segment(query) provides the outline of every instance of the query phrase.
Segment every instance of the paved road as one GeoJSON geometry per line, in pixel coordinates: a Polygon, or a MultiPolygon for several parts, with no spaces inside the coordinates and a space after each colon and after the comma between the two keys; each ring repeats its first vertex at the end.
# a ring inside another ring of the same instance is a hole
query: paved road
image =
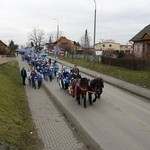
{"type": "Polygon", "coordinates": [[[45,84],[50,91],[57,97],[57,99],[73,116],[88,133],[88,134],[92,136],[95,141],[105,150],[149,150],[150,146],[150,104],[147,100],[129,93],[107,84],[105,84],[105,88],[100,100],[97,101],[94,105],[90,106],[86,109],[85,109],[77,104],[76,100],[69,96],[67,92],[59,89],[59,87],[55,80],[50,83],[46,82],[45,84]]]}
{"type": "MultiPolygon", "coordinates": [[[[109,84],[105,83],[105,87],[101,99],[97,101],[94,105],[90,106],[86,109],[78,105],[75,99],[68,95],[67,91],[60,90],[57,82],[54,80],[50,83],[45,81],[45,85],[57,99],[59,105],[62,105],[65,109],[65,113],[67,111],[73,116],[70,116],[76,119],[76,120],[91,137],[99,144],[102,149],[107,150],[150,150],[150,101],[148,100],[115,87],[109,84]]],[[[81,132],[83,131],[78,131],[81,132]]]]}
{"type": "MultiPolygon", "coordinates": [[[[43,88],[39,89],[35,89],[31,88],[28,84],[25,87],[26,94],[28,98],[29,104],[30,109],[33,117],[33,120],[35,123],[39,138],[41,140],[40,149],[41,150],[87,150],[86,146],[81,141],[79,137],[73,130],[74,129],[70,125],[66,120],[64,116],[56,107],[53,103],[51,98],[48,95],[43,88]]],[[[19,63],[20,68],[22,67],[29,68],[26,62],[22,62],[19,56],[17,59],[19,63]]]]}

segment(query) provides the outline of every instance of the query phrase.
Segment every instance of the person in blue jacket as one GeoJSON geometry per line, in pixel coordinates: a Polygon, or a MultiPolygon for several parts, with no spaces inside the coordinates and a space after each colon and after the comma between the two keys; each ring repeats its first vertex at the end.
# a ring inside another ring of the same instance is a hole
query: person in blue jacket
{"type": "Polygon", "coordinates": [[[50,68],[49,73],[49,80],[52,81],[53,77],[53,70],[54,69],[50,68]]]}
{"type": "Polygon", "coordinates": [[[57,63],[55,63],[55,65],[53,66],[54,74],[55,78],[59,69],[59,67],[57,63]]]}
{"type": "Polygon", "coordinates": [[[41,87],[43,79],[43,75],[41,71],[40,71],[37,76],[38,88],[39,89],[41,87]]]}
{"type": "Polygon", "coordinates": [[[66,77],[63,79],[64,85],[65,90],[67,90],[69,85],[69,81],[70,82],[68,77],[66,77]]]}

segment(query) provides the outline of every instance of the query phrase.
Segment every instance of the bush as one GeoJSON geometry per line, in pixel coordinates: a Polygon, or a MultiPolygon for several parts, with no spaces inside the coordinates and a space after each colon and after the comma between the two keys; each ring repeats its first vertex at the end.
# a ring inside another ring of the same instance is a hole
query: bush
{"type": "Polygon", "coordinates": [[[146,59],[138,58],[124,58],[118,59],[116,58],[102,57],[102,64],[105,64],[113,66],[120,67],[128,69],[137,70],[148,70],[146,71],[150,70],[150,60],[146,59]]]}

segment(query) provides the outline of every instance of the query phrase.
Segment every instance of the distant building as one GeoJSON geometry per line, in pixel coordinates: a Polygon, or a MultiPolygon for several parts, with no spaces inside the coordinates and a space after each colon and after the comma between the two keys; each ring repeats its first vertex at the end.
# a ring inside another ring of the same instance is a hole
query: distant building
{"type": "Polygon", "coordinates": [[[74,43],[70,40],[65,37],[61,37],[53,44],[55,45],[59,46],[57,47],[66,46],[70,48],[73,48],[74,47],[74,43]]]}
{"type": "Polygon", "coordinates": [[[133,45],[129,44],[124,44],[116,43],[115,41],[111,40],[105,40],[101,42],[96,44],[95,47],[97,50],[101,50],[105,52],[106,51],[113,51],[111,52],[116,51],[123,51],[125,53],[131,53],[133,49],[133,45]]]}
{"type": "Polygon", "coordinates": [[[103,41],[99,43],[98,42],[95,46],[95,50],[96,49],[104,51],[120,51],[120,44],[115,42],[116,41],[110,40],[106,40],[104,41],[103,41]]]}
{"type": "Polygon", "coordinates": [[[77,50],[81,48],[79,43],[77,43],[74,41],[72,41],[68,39],[65,37],[61,37],[55,42],[54,43],[54,49],[57,49],[57,53],[59,50],[67,50],[65,51],[69,50],[67,51],[72,50],[77,50]]]}
{"type": "Polygon", "coordinates": [[[130,40],[131,41],[133,42],[133,52],[136,57],[150,58],[150,24],[143,29],[130,40]]]}

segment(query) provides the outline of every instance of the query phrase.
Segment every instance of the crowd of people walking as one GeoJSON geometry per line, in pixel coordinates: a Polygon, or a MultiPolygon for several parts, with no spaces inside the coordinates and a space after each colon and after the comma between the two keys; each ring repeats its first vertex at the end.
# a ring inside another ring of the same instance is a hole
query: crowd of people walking
{"type": "Polygon", "coordinates": [[[103,80],[101,77],[99,77],[92,79],[92,80],[85,77],[81,77],[80,71],[79,70],[77,66],[75,64],[73,68],[69,69],[67,67],[63,66],[60,68],[56,60],[53,61],[52,62],[50,57],[42,56],[38,53],[35,53],[31,58],[31,55],[24,54],[20,56],[23,58],[22,61],[27,61],[29,66],[29,68],[26,72],[26,69],[23,67],[21,71],[22,81],[23,81],[23,85],[27,85],[25,83],[27,77],[28,83],[31,87],[36,89],[36,88],[40,89],[44,80],[52,82],[53,78],[57,78],[57,81],[59,81],[59,85],[61,89],[68,90],[68,92],[72,94],[73,97],[77,96],[76,97],[77,101],[78,99],[78,104],[80,104],[80,95],[85,95],[84,101],[84,105],[86,108],[86,93],[88,93],[88,98],[91,104],[96,101],[97,97],[99,99],[104,87],[103,80]],[[92,95],[95,95],[95,98],[93,99],[92,100],[92,95]],[[69,90],[70,88],[70,92],[69,90]]]}
{"type": "Polygon", "coordinates": [[[21,70],[21,74],[23,82],[23,85],[25,85],[26,79],[27,77],[28,84],[34,88],[36,89],[38,86],[38,90],[40,88],[43,82],[43,80],[50,81],[51,81],[56,77],[58,82],[59,77],[60,79],[61,77],[64,81],[64,83],[68,83],[68,85],[72,77],[81,77],[80,73],[79,75],[79,70],[75,64],[74,67],[70,69],[64,66],[60,66],[62,67],[60,68],[57,62],[57,60],[52,61],[50,57],[41,55],[38,53],[34,53],[34,55],[33,55],[26,53],[21,53],[21,57],[22,61],[27,61],[29,67],[27,70],[23,67],[21,70]]]}
{"type": "Polygon", "coordinates": [[[27,69],[25,69],[24,66],[21,70],[21,75],[23,83],[24,86],[27,78],[28,84],[34,88],[36,89],[38,86],[38,90],[40,88],[44,79],[48,81],[49,78],[49,81],[52,81],[53,78],[57,76],[57,73],[59,69],[56,59],[53,63],[50,58],[45,56],[41,56],[39,53],[35,53],[32,57],[31,55],[26,53],[22,53],[21,55],[22,61],[27,61],[29,68],[27,69]]]}

